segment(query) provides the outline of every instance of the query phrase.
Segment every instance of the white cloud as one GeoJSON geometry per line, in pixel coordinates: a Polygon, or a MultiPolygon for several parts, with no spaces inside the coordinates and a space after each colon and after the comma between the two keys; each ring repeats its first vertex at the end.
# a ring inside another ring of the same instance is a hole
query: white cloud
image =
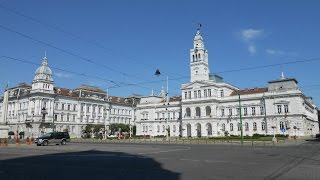
{"type": "Polygon", "coordinates": [[[249,28],[251,29],[245,29],[241,31],[242,38],[245,40],[243,41],[250,42],[262,36],[264,32],[263,30],[253,29],[249,28]]]}
{"type": "Polygon", "coordinates": [[[256,52],[256,47],[253,45],[249,45],[248,50],[250,54],[255,54],[256,52]]]}
{"type": "Polygon", "coordinates": [[[254,29],[250,28],[248,29],[244,29],[240,31],[240,34],[243,41],[248,47],[248,51],[251,55],[255,54],[257,50],[256,49],[255,40],[256,40],[264,35],[264,30],[258,29],[254,29]]]}
{"type": "Polygon", "coordinates": [[[54,74],[56,75],[56,76],[60,78],[70,78],[71,76],[71,75],[67,73],[58,72],[54,74]]]}
{"type": "Polygon", "coordinates": [[[280,56],[283,55],[296,56],[299,54],[295,52],[288,52],[280,50],[268,49],[265,50],[267,54],[272,55],[276,55],[280,56]]]}

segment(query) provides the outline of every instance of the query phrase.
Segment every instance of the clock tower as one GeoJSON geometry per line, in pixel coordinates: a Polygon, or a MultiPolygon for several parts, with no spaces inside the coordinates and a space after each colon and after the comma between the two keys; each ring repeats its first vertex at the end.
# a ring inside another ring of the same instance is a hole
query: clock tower
{"type": "Polygon", "coordinates": [[[208,56],[208,52],[204,47],[204,42],[200,32],[200,29],[198,29],[196,35],[195,34],[193,45],[194,45],[193,49],[190,50],[190,63],[191,73],[191,77],[190,81],[192,82],[197,81],[205,81],[209,80],[209,75],[208,56]]]}

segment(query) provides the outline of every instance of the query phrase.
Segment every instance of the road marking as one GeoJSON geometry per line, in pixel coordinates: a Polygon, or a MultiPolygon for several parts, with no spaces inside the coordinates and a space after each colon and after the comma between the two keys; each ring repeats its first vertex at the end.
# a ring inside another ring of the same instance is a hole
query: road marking
{"type": "Polygon", "coordinates": [[[137,154],[141,155],[148,154],[152,154],[165,153],[179,151],[186,151],[191,149],[191,147],[185,147],[182,149],[177,149],[167,150],[157,151],[151,152],[137,153],[137,154]]]}
{"type": "Polygon", "coordinates": [[[188,161],[199,162],[201,160],[188,159],[180,159],[178,160],[184,161],[188,161]]]}

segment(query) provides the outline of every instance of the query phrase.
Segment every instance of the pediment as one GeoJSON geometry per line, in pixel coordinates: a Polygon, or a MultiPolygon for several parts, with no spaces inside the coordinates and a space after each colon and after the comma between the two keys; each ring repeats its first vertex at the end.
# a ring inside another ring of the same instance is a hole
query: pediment
{"type": "Polygon", "coordinates": [[[183,85],[182,89],[195,89],[203,87],[212,86],[215,84],[213,82],[203,81],[196,81],[194,82],[193,82],[183,85]]]}

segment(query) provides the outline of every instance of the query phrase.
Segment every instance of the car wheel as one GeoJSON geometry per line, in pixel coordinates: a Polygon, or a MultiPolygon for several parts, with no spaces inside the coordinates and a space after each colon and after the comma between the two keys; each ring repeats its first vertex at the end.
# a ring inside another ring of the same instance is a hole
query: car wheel
{"type": "Polygon", "coordinates": [[[61,145],[66,145],[66,140],[62,140],[61,143],[61,145]]]}
{"type": "Polygon", "coordinates": [[[48,141],[44,141],[43,144],[43,146],[48,146],[48,141]]]}
{"type": "Polygon", "coordinates": [[[41,146],[41,144],[37,144],[37,146],[41,146]]]}

